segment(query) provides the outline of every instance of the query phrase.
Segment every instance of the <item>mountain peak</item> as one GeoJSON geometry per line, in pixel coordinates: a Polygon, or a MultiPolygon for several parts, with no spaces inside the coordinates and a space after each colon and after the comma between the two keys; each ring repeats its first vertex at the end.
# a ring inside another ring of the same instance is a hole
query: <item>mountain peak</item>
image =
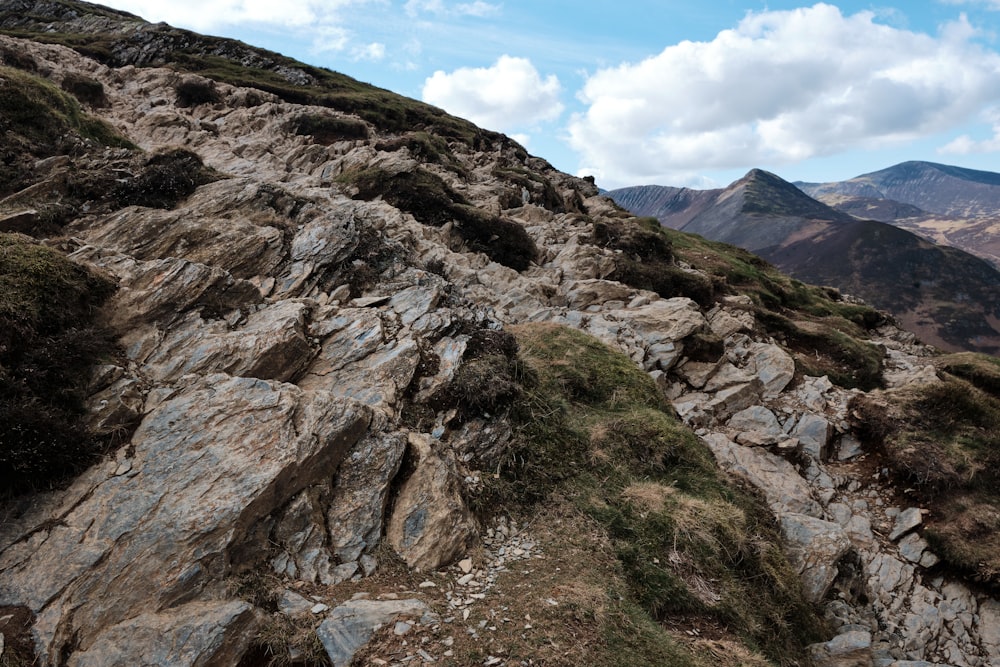
{"type": "Polygon", "coordinates": [[[741,191],[743,196],[742,210],[746,213],[798,217],[813,219],[842,220],[849,217],[814,199],[789,182],[770,172],[756,168],[751,170],[741,179],[730,186],[727,190],[741,191]]]}

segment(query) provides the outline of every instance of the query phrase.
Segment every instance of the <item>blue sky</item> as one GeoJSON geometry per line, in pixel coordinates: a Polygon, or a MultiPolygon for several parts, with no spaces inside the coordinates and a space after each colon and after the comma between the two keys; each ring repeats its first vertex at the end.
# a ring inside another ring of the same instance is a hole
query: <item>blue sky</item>
{"type": "Polygon", "coordinates": [[[806,3],[781,0],[620,0],[616,2],[568,0],[281,0],[111,0],[105,4],[183,28],[240,39],[439,106],[485,127],[507,133],[564,172],[595,176],[604,188],[651,183],[695,187],[722,187],[757,166],[791,180],[841,180],[907,160],[926,160],[1000,172],[1000,0],[950,0],[806,3]]]}

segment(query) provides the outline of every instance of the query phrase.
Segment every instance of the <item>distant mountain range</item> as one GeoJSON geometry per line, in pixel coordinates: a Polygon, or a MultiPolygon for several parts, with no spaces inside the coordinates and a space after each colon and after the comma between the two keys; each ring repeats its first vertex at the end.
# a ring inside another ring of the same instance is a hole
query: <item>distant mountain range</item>
{"type": "Polygon", "coordinates": [[[1000,349],[1000,272],[987,261],[956,248],[939,245],[902,227],[895,215],[907,216],[903,220],[940,220],[956,211],[988,211],[994,200],[1000,212],[1000,175],[923,163],[907,163],[842,183],[802,184],[802,188],[843,202],[844,208],[830,206],[774,174],[756,169],[724,189],[702,191],[662,186],[642,186],[619,189],[608,193],[617,203],[639,215],[655,216],[666,226],[739,246],[756,253],[802,281],[834,286],[890,312],[925,341],[947,350],[974,350],[996,354],[1000,349]],[[870,209],[882,214],[889,222],[863,218],[870,209]],[[938,204],[928,195],[937,189],[942,193],[938,204]],[[941,213],[926,213],[930,205],[941,213]]]}
{"type": "Polygon", "coordinates": [[[820,201],[857,217],[887,222],[920,235],[939,244],[954,246],[981,257],[1000,267],[1000,174],[927,162],[906,162],[889,168],[840,182],[820,183],[795,182],[796,186],[820,201]]]}

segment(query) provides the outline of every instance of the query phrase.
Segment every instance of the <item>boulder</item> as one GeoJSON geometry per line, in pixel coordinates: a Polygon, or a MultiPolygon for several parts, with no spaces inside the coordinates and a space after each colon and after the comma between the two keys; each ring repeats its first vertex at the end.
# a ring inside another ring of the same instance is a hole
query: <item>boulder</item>
{"type": "Polygon", "coordinates": [[[780,347],[773,344],[757,343],[752,346],[750,351],[752,356],[753,368],[763,387],[763,396],[767,398],[774,397],[781,393],[794,377],[795,367],[794,359],[780,347]]]}
{"type": "Polygon", "coordinates": [[[305,302],[285,300],[277,302],[250,313],[242,326],[232,327],[223,320],[205,320],[197,313],[192,313],[183,321],[176,324],[146,361],[144,371],[154,381],[169,382],[189,373],[207,374],[213,372],[225,372],[232,375],[287,381],[294,380],[308,365],[315,354],[307,338],[305,329],[310,307],[305,302]]]}
{"type": "Polygon", "coordinates": [[[70,667],[133,667],[137,665],[169,665],[179,667],[210,667],[214,665],[237,665],[255,638],[259,625],[259,615],[244,601],[211,601],[190,603],[158,613],[145,613],[113,626],[99,633],[88,649],[73,653],[66,664],[70,667]]]}
{"type": "Polygon", "coordinates": [[[822,516],[822,508],[812,497],[809,487],[793,466],[783,458],[761,449],[744,447],[734,443],[721,434],[711,434],[702,438],[710,448],[718,463],[722,469],[745,479],[763,492],[770,508],[777,513],[795,513],[818,517],[822,516]]]}
{"type": "Polygon", "coordinates": [[[921,525],[923,513],[919,508],[908,508],[898,514],[894,522],[893,528],[889,535],[889,539],[894,541],[921,525]]]}
{"type": "Polygon", "coordinates": [[[464,554],[478,534],[477,527],[461,496],[458,476],[452,464],[432,449],[430,437],[420,434],[410,434],[409,444],[415,468],[412,474],[401,484],[387,528],[386,536],[390,544],[410,567],[422,570],[435,570],[454,561],[464,554]]]}
{"type": "Polygon", "coordinates": [[[742,442],[748,439],[752,440],[753,444],[766,445],[777,443],[788,438],[775,416],[767,407],[757,405],[747,408],[733,415],[726,424],[728,428],[738,433],[737,441],[742,442]]]}
{"type": "Polygon", "coordinates": [[[373,434],[357,443],[342,464],[333,482],[333,488],[326,515],[326,524],[333,552],[341,562],[350,562],[358,560],[364,552],[371,550],[379,543],[383,530],[383,523],[391,485],[399,469],[406,446],[406,437],[401,433],[380,433],[373,434]]]}
{"type": "Polygon", "coordinates": [[[838,524],[802,514],[787,513],[779,516],[783,533],[789,545],[789,558],[793,566],[797,568],[803,582],[803,591],[807,598],[814,602],[822,601],[838,573],[837,563],[851,549],[851,543],[845,532],[838,524]]]}
{"type": "Polygon", "coordinates": [[[871,649],[872,637],[870,632],[857,630],[841,634],[826,642],[809,646],[809,651],[814,667],[872,667],[874,663],[871,649]]]}
{"type": "Polygon", "coordinates": [[[789,435],[798,439],[800,444],[800,450],[816,461],[824,461],[828,453],[828,449],[833,432],[833,428],[827,419],[817,414],[805,413],[799,419],[789,435]]]}

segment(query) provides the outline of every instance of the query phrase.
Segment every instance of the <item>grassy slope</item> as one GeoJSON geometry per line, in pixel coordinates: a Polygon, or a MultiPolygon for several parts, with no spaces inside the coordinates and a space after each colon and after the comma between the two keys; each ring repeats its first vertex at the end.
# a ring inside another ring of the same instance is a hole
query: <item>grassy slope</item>
{"type": "MultiPolygon", "coordinates": [[[[517,441],[479,501],[481,507],[530,514],[555,502],[600,531],[605,550],[615,557],[614,576],[604,575],[602,627],[589,630],[601,636],[579,660],[598,665],[616,665],[627,651],[631,664],[708,665],[718,660],[686,644],[664,629],[666,624],[684,628],[711,629],[719,639],[737,640],[778,664],[792,664],[802,659],[805,644],[821,639],[821,622],[802,596],[799,581],[783,555],[778,527],[760,498],[720,475],[707,448],[671,414],[652,380],[627,358],[580,332],[556,325],[528,325],[514,328],[523,361],[520,380],[523,389],[510,409],[518,431],[517,441]]],[[[585,570],[580,576],[590,583],[595,579],[585,570]]]]}

